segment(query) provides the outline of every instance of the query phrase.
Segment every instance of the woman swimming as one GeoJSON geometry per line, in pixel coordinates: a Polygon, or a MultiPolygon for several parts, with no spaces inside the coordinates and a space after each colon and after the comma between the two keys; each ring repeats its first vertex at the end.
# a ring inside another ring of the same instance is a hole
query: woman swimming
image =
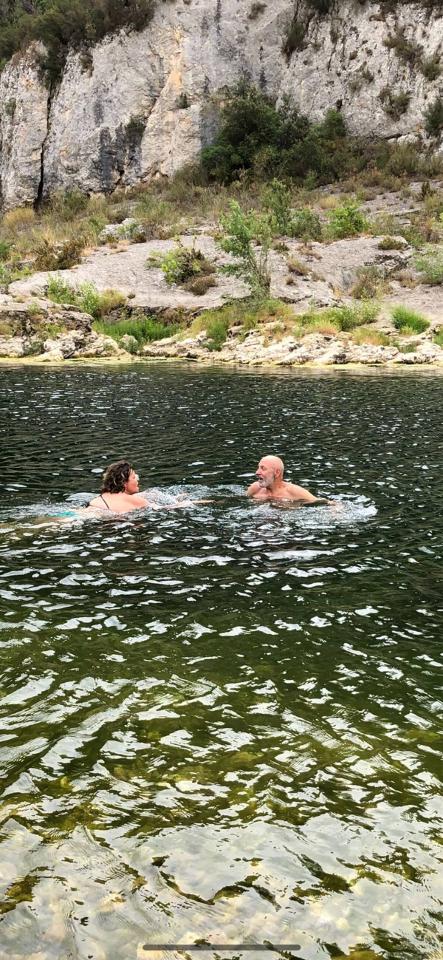
{"type": "Polygon", "coordinates": [[[124,513],[146,507],[150,504],[145,498],[139,495],[139,477],[127,460],[119,460],[108,467],[104,473],[100,494],[90,502],[87,509],[103,511],[109,511],[113,513],[124,513]]]}

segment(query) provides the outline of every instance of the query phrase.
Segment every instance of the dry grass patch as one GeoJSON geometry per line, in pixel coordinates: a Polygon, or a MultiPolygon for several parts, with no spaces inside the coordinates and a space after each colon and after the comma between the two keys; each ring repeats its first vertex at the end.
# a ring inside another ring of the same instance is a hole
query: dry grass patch
{"type": "Polygon", "coordinates": [[[308,335],[317,333],[326,336],[338,336],[341,332],[340,326],[337,324],[330,321],[326,318],[322,320],[320,316],[316,319],[308,320],[303,323],[299,323],[294,326],[291,331],[294,337],[301,339],[308,335]]]}
{"type": "Polygon", "coordinates": [[[7,211],[2,218],[2,228],[5,232],[14,234],[28,228],[34,224],[36,217],[34,209],[31,207],[19,207],[14,209],[7,211]]]}
{"type": "Polygon", "coordinates": [[[321,210],[328,211],[335,209],[339,204],[339,197],[331,194],[319,197],[317,201],[317,205],[321,210]]]}
{"type": "Polygon", "coordinates": [[[310,276],[312,272],[308,266],[304,263],[295,257],[290,257],[287,261],[287,265],[290,273],[294,274],[298,276],[310,276]]]}
{"type": "Polygon", "coordinates": [[[355,344],[360,345],[367,344],[375,346],[388,346],[390,343],[389,337],[380,331],[363,326],[356,329],[350,333],[350,337],[355,344]]]}
{"type": "Polygon", "coordinates": [[[359,300],[367,300],[379,297],[385,294],[389,291],[389,285],[381,269],[374,264],[362,267],[357,271],[356,279],[349,292],[352,297],[359,300]]]}
{"type": "Polygon", "coordinates": [[[216,286],[217,286],[217,280],[214,274],[202,274],[204,275],[197,276],[189,280],[182,285],[187,292],[190,292],[197,296],[201,296],[205,294],[207,290],[216,286]]]}

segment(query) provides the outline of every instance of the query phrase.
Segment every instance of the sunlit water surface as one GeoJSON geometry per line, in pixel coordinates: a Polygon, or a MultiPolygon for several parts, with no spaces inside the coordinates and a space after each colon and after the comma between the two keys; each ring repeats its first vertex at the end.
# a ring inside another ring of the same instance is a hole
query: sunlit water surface
{"type": "MultiPolygon", "coordinates": [[[[1,369],[2,488],[0,567],[1,714],[0,957],[46,960],[126,960],[174,955],[174,950],[150,952],[152,944],[287,944],[287,954],[306,960],[333,958],[419,960],[441,955],[443,872],[441,776],[442,538],[441,436],[443,377],[435,374],[270,374],[154,365],[150,367],[44,369],[15,367],[1,369]],[[140,470],[142,489],[156,489],[159,508],[127,517],[70,521],[57,513],[96,494],[104,465],[124,455],[140,470]],[[260,456],[269,451],[285,456],[288,478],[337,500],[335,505],[298,508],[248,502],[243,494],[260,456]],[[213,502],[176,511],[165,508],[175,492],[213,498],[213,502]]],[[[235,957],[242,950],[213,947],[199,957],[235,957]]]]}

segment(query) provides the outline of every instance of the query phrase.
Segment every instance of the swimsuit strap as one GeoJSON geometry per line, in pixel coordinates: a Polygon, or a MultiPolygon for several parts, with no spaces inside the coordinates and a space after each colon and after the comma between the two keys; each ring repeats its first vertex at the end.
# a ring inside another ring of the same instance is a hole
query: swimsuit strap
{"type": "Polygon", "coordinates": [[[111,509],[101,493],[100,492],[100,497],[103,501],[108,510],[110,510],[111,509]]]}

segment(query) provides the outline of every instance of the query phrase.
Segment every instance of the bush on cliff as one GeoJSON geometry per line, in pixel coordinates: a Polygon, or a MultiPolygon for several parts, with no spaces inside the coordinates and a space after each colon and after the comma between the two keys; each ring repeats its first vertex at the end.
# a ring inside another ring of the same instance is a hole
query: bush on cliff
{"type": "Polygon", "coordinates": [[[228,95],[221,112],[219,133],[213,144],[202,151],[201,162],[203,173],[209,181],[227,184],[249,172],[253,175],[267,179],[275,176],[303,180],[308,174],[317,182],[326,182],[337,178],[346,168],[350,150],[344,122],[340,114],[333,110],[328,111],[322,123],[313,124],[286,100],[278,107],[266,96],[254,88],[242,85],[228,95]]]}

